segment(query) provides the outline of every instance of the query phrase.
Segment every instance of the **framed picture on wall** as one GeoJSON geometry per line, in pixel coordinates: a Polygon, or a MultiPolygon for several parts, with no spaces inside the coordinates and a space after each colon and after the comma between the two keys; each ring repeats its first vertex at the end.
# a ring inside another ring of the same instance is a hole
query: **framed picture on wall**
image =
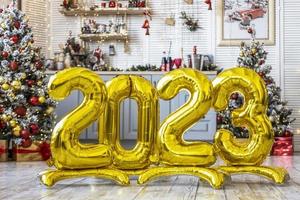
{"type": "Polygon", "coordinates": [[[248,33],[249,27],[253,27],[256,32],[255,36],[257,40],[263,42],[267,45],[275,45],[275,0],[218,0],[217,11],[217,26],[218,42],[217,40],[219,46],[233,46],[240,45],[241,41],[249,40],[252,36],[248,33]]]}

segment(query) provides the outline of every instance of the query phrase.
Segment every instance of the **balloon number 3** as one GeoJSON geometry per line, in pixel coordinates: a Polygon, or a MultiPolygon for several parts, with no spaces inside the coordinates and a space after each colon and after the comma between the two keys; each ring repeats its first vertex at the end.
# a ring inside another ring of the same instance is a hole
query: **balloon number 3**
{"type": "Polygon", "coordinates": [[[101,78],[96,74],[86,69],[80,68],[72,68],[58,73],[49,80],[49,93],[53,99],[63,100],[74,90],[79,90],[85,95],[82,104],[60,121],[54,129],[51,141],[52,158],[50,163],[58,169],[41,172],[40,177],[43,184],[50,186],[61,180],[89,176],[113,180],[122,185],[128,185],[130,181],[130,175],[139,175],[138,183],[143,184],[161,176],[182,175],[189,175],[196,176],[205,181],[215,188],[220,188],[224,183],[225,177],[233,174],[250,173],[266,177],[278,184],[283,184],[289,176],[285,168],[261,166],[270,152],[274,138],[272,126],[266,114],[268,102],[267,90],[263,81],[254,71],[244,68],[236,68],[227,70],[217,76],[212,82],[201,72],[190,69],[179,69],[166,74],[155,89],[150,82],[141,77],[135,76],[118,76],[105,85],[101,78]],[[232,112],[232,123],[237,127],[246,127],[250,134],[248,141],[238,141],[229,130],[223,129],[218,130],[213,144],[200,141],[196,142],[190,142],[184,141],[183,136],[186,131],[205,116],[212,106],[218,112],[226,109],[229,103],[229,98],[233,92],[238,92],[244,96],[244,105],[232,112]],[[131,150],[124,149],[120,143],[119,119],[121,102],[127,98],[130,98],[137,101],[138,109],[138,134],[136,146],[131,150]],[[183,89],[190,93],[190,98],[183,106],[166,118],[159,128],[159,98],[166,100],[171,100],[183,89]],[[99,144],[80,144],[79,139],[81,131],[99,119],[99,144]],[[227,165],[210,167],[217,161],[217,154],[221,157],[227,165]]]}

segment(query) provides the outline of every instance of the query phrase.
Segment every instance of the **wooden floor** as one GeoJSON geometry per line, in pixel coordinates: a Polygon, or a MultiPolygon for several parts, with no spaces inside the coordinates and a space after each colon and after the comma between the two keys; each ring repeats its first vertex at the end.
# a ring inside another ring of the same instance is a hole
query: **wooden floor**
{"type": "Polygon", "coordinates": [[[145,186],[138,186],[135,180],[132,180],[132,185],[127,187],[116,185],[110,181],[100,180],[89,178],[70,180],[60,182],[52,188],[47,188],[40,183],[37,174],[48,168],[43,162],[29,163],[17,163],[13,162],[7,163],[0,163],[0,200],[6,199],[13,200],[17,199],[24,200],[35,200],[39,199],[46,200],[75,200],[79,199],[88,200],[98,199],[105,200],[142,200],[147,199],[152,200],[161,199],[165,200],[188,199],[199,199],[208,200],[212,199],[245,200],[266,200],[270,199],[275,200],[279,199],[300,200],[300,155],[292,157],[272,157],[267,160],[266,165],[284,166],[290,173],[291,179],[286,185],[278,186],[262,178],[249,175],[237,175],[232,178],[232,183],[227,183],[223,189],[215,190],[205,183],[199,182],[197,178],[184,176],[176,177],[167,177],[151,183],[145,186]]]}

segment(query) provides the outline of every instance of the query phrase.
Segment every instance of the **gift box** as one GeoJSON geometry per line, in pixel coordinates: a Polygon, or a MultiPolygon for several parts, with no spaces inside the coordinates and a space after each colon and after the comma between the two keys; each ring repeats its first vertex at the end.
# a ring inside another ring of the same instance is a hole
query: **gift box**
{"type": "Polygon", "coordinates": [[[50,146],[48,142],[35,142],[37,143],[32,143],[30,147],[25,148],[19,145],[17,145],[15,144],[13,148],[13,159],[18,162],[35,161],[45,161],[49,159],[51,157],[50,146]]]}
{"type": "Polygon", "coordinates": [[[4,162],[8,160],[8,144],[7,140],[0,140],[0,162],[4,162]]]}
{"type": "Polygon", "coordinates": [[[276,137],[275,140],[272,150],[271,155],[276,156],[292,156],[294,151],[293,142],[293,138],[292,136],[290,137],[276,137]]]}

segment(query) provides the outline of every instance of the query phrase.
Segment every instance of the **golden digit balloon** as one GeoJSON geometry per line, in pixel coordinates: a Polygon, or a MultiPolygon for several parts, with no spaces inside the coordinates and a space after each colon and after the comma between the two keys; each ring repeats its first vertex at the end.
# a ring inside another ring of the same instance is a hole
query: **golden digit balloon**
{"type": "Polygon", "coordinates": [[[218,111],[222,111],[226,109],[229,103],[229,99],[232,93],[237,92],[241,93],[244,98],[244,103],[242,107],[237,109],[232,112],[232,122],[235,127],[246,127],[249,131],[250,136],[247,144],[237,141],[229,130],[222,129],[217,131],[215,138],[215,148],[223,160],[230,165],[247,165],[251,166],[255,165],[259,166],[265,159],[268,156],[273,144],[274,136],[272,126],[267,116],[268,95],[265,84],[259,75],[251,69],[243,68],[236,68],[227,70],[220,74],[218,76],[213,82],[215,96],[214,97],[213,106],[218,111]]]}
{"type": "Polygon", "coordinates": [[[49,94],[53,99],[62,100],[69,96],[71,91],[76,90],[80,90],[84,95],[84,99],[81,105],[73,111],[68,114],[65,118],[56,125],[53,132],[51,142],[51,148],[53,163],[57,169],[84,169],[97,168],[110,165],[112,161],[110,149],[108,145],[101,144],[95,145],[84,145],[79,142],[79,136],[83,130],[85,130],[90,124],[98,119],[99,113],[103,112],[107,104],[107,91],[104,82],[94,73],[88,70],[80,68],[72,68],[58,73],[51,77],[48,87],[49,89],[49,94]]]}
{"type": "Polygon", "coordinates": [[[161,79],[157,87],[161,99],[170,100],[179,94],[180,90],[184,89],[190,91],[190,97],[187,103],[185,104],[179,109],[170,115],[162,124],[159,131],[160,138],[158,141],[160,145],[161,162],[168,165],[185,166],[209,166],[215,163],[216,159],[213,147],[211,144],[204,142],[187,142],[183,140],[183,134],[203,117],[209,110],[211,106],[213,89],[210,80],[203,74],[198,71],[190,69],[181,69],[170,72],[161,79]]]}
{"type": "Polygon", "coordinates": [[[150,159],[155,137],[157,133],[158,115],[157,104],[158,106],[158,96],[156,91],[149,81],[141,77],[135,76],[123,76],[123,75],[115,78],[111,81],[107,83],[109,103],[103,119],[101,120],[99,126],[103,126],[105,122],[107,137],[108,141],[112,148],[113,162],[114,167],[121,169],[143,169],[151,164],[150,159]],[[136,101],[138,106],[138,117],[137,144],[133,150],[125,150],[120,143],[120,104],[125,98],[130,98],[136,101]]]}

